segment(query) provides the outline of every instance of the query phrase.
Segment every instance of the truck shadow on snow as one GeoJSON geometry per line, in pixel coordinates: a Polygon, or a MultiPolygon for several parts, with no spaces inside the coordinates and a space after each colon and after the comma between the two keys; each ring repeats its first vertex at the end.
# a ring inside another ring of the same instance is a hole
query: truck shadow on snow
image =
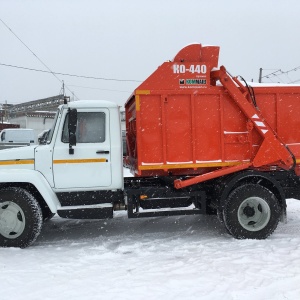
{"type": "Polygon", "coordinates": [[[55,244],[76,243],[96,242],[100,244],[108,239],[140,241],[152,239],[181,238],[191,238],[199,240],[209,238],[219,238],[224,235],[227,238],[231,238],[224,226],[222,226],[216,216],[199,215],[191,216],[181,216],[163,217],[132,219],[128,219],[126,213],[118,213],[114,219],[102,220],[79,220],[63,219],[56,216],[51,220],[45,223],[43,229],[34,246],[39,246],[49,244],[55,244]]]}

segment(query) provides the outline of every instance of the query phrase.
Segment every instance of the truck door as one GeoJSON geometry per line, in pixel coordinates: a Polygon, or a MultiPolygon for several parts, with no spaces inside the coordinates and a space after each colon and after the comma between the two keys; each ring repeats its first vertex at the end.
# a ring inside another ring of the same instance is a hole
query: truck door
{"type": "Polygon", "coordinates": [[[76,146],[73,146],[74,154],[69,154],[69,143],[68,120],[68,114],[58,133],[54,149],[53,158],[53,172],[55,188],[60,189],[71,189],[109,187],[112,181],[111,174],[110,136],[109,133],[109,109],[96,109],[90,110],[82,109],[78,109],[77,116],[78,116],[76,136],[77,142],[76,146]]]}

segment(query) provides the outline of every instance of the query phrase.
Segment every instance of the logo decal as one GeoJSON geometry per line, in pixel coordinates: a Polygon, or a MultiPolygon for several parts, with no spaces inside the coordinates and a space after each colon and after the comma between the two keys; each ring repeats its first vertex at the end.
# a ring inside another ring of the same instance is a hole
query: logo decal
{"type": "Polygon", "coordinates": [[[206,79],[186,79],[186,84],[191,85],[199,85],[206,84],[206,79]]]}

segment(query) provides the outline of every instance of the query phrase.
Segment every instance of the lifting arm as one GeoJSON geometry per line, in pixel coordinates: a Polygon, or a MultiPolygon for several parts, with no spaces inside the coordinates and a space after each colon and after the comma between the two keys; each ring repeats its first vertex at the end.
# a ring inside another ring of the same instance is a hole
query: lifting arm
{"type": "Polygon", "coordinates": [[[252,103],[247,100],[246,95],[247,90],[239,81],[236,77],[231,77],[227,72],[224,66],[221,66],[219,70],[211,72],[211,77],[215,80],[220,80],[223,86],[228,92],[232,99],[244,114],[251,122],[263,139],[261,144],[256,154],[250,162],[231,167],[222,168],[218,170],[191,178],[184,180],[175,180],[174,183],[176,189],[181,188],[215,178],[242,170],[251,167],[260,167],[275,163],[282,168],[288,170],[295,166],[295,158],[286,145],[281,142],[274,131],[267,123],[260,111],[252,103]]]}
{"type": "Polygon", "coordinates": [[[211,72],[214,79],[219,80],[246,117],[251,120],[254,126],[263,138],[263,140],[259,149],[252,161],[253,167],[259,167],[273,163],[278,163],[283,169],[291,169],[294,165],[294,157],[284,144],[280,141],[273,129],[268,125],[260,111],[251,103],[249,102],[236,84],[243,88],[241,83],[235,77],[233,78],[228,74],[224,66],[220,66],[220,70],[211,72]]]}

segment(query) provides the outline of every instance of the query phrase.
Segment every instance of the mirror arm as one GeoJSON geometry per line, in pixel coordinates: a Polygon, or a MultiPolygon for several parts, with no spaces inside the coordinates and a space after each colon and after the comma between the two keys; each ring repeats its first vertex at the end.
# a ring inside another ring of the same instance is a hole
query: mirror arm
{"type": "Polygon", "coordinates": [[[74,154],[74,147],[73,149],[71,144],[69,144],[69,154],[72,155],[74,154]]]}

